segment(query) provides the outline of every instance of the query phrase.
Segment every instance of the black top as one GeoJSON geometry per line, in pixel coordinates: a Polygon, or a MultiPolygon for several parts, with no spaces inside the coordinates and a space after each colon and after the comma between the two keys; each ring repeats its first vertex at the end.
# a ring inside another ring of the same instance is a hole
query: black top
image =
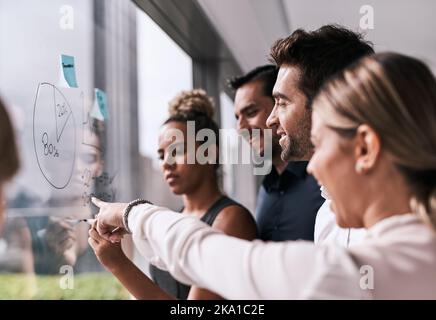
{"type": "MultiPolygon", "coordinates": [[[[150,264],[150,273],[153,280],[157,285],[167,293],[177,298],[177,299],[186,300],[188,296],[190,290],[190,286],[184,284],[179,282],[171,276],[172,275],[168,272],[160,269],[150,264]]],[[[236,205],[241,207],[243,206],[229,198],[225,196],[223,196],[214,203],[202,217],[200,220],[211,226],[220,212],[225,208],[229,206],[236,205]]]]}
{"type": "Polygon", "coordinates": [[[318,210],[324,201],[321,195],[319,186],[314,178],[306,172],[308,162],[304,161],[290,162],[282,174],[280,176],[274,167],[270,173],[266,176],[259,191],[256,212],[256,218],[260,239],[267,241],[306,240],[313,241],[314,237],[314,228],[316,215],[318,210]]]}

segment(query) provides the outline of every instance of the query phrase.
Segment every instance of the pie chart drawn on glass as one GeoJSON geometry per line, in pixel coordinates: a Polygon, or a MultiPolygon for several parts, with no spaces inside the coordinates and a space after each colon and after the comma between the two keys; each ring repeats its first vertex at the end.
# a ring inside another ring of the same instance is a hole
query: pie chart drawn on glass
{"type": "Polygon", "coordinates": [[[39,83],[36,93],[33,114],[33,138],[35,154],[38,165],[41,172],[50,185],[57,189],[64,189],[69,183],[72,177],[75,166],[76,148],[76,126],[73,112],[67,99],[63,93],[55,86],[49,83],[39,83]]]}

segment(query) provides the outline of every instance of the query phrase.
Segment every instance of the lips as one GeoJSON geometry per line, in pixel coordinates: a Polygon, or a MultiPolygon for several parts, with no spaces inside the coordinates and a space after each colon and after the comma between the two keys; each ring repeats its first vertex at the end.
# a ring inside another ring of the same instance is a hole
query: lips
{"type": "Polygon", "coordinates": [[[279,144],[283,145],[281,144],[283,144],[285,139],[286,139],[286,133],[284,131],[280,130],[279,131],[278,129],[277,134],[280,138],[279,140],[279,144]]]}
{"type": "Polygon", "coordinates": [[[170,174],[165,175],[165,179],[168,183],[172,183],[173,182],[177,179],[179,178],[179,176],[173,173],[168,173],[170,174]]]}
{"type": "Polygon", "coordinates": [[[277,131],[277,135],[281,137],[282,138],[284,136],[286,136],[286,134],[283,130],[279,129],[277,131]]]}

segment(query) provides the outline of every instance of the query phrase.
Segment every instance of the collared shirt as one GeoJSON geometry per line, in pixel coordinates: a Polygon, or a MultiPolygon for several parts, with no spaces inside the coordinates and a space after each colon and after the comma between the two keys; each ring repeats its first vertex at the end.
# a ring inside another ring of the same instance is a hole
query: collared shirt
{"type": "Polygon", "coordinates": [[[321,195],[318,184],[313,177],[306,172],[308,161],[297,161],[289,163],[283,173],[279,175],[274,167],[270,173],[265,177],[258,194],[258,202],[256,208],[256,218],[259,234],[259,238],[265,241],[308,240],[313,242],[314,236],[314,228],[316,215],[318,210],[324,201],[321,195]]]}
{"type": "Polygon", "coordinates": [[[380,221],[370,228],[361,244],[348,249],[337,245],[318,246],[308,241],[264,242],[257,240],[251,242],[229,236],[206,225],[194,217],[186,216],[166,209],[147,204],[134,207],[129,215],[128,223],[133,235],[133,240],[140,253],[161,268],[166,268],[179,281],[208,289],[227,299],[378,299],[436,299],[436,233],[415,214],[395,215],[380,221]]]}
{"type": "Polygon", "coordinates": [[[318,245],[335,244],[346,247],[352,246],[362,242],[366,234],[366,230],[362,228],[358,229],[354,228],[342,228],[338,226],[335,215],[331,208],[331,201],[326,189],[322,185],[321,190],[321,194],[326,200],[318,211],[315,222],[314,243],[318,245]]]}

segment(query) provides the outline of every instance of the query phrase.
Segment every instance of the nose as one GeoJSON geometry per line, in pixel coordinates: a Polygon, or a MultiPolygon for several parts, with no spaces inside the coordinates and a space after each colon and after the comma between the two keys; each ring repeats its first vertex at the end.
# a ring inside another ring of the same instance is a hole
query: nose
{"type": "Polygon", "coordinates": [[[248,123],[244,116],[240,115],[237,121],[237,130],[247,129],[248,127],[248,123]]]}
{"type": "Polygon", "coordinates": [[[175,159],[174,157],[170,157],[169,153],[166,153],[162,162],[162,167],[163,171],[170,171],[175,169],[176,165],[175,159]]]}
{"type": "Polygon", "coordinates": [[[269,116],[266,121],[266,123],[267,127],[271,128],[278,127],[278,122],[277,113],[277,109],[276,105],[275,105],[269,116]]]}

